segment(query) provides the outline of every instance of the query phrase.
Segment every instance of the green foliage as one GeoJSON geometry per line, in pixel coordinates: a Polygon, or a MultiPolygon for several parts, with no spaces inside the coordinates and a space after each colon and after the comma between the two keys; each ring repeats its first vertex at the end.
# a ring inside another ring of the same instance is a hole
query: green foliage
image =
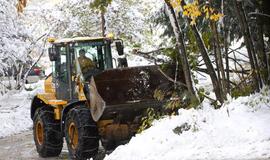
{"type": "Polygon", "coordinates": [[[162,116],[167,115],[176,115],[178,110],[181,108],[194,108],[198,106],[199,102],[196,97],[181,87],[176,87],[173,91],[169,90],[156,89],[154,92],[154,98],[158,100],[159,101],[163,101],[166,97],[166,100],[169,96],[171,98],[165,103],[164,108],[162,111],[156,111],[152,108],[148,108],[146,112],[148,114],[141,119],[142,123],[138,131],[138,133],[140,133],[144,130],[152,126],[152,122],[156,119],[160,119],[162,116]]]}
{"type": "MultiPolygon", "coordinates": [[[[178,110],[181,108],[189,109],[191,108],[195,108],[199,105],[200,101],[199,102],[195,95],[192,94],[186,90],[178,90],[176,89],[172,91],[169,91],[155,90],[154,94],[154,98],[155,98],[160,101],[163,101],[165,97],[167,97],[169,96],[170,98],[164,106],[164,109],[171,115],[176,115],[178,110]]],[[[202,90],[199,91],[203,92],[202,90]]]]}
{"type": "Polygon", "coordinates": [[[245,85],[232,89],[231,96],[235,98],[237,98],[241,96],[247,96],[254,92],[254,86],[251,84],[247,85],[245,85]]]}
{"type": "Polygon", "coordinates": [[[196,70],[197,67],[199,62],[198,61],[198,54],[197,54],[193,52],[189,52],[188,56],[188,60],[190,65],[191,70],[196,70]]]}
{"type": "Polygon", "coordinates": [[[173,92],[171,97],[170,101],[167,102],[165,106],[165,109],[172,111],[172,114],[178,114],[176,113],[178,109],[180,109],[183,103],[182,104],[182,100],[181,97],[176,93],[178,92],[173,92]]]}
{"type": "Polygon", "coordinates": [[[146,116],[145,116],[141,119],[142,123],[137,132],[140,133],[146,129],[152,126],[152,122],[157,119],[159,119],[163,116],[160,115],[162,114],[156,111],[152,108],[148,108],[146,112],[146,116]]]}
{"type": "Polygon", "coordinates": [[[196,39],[193,31],[189,28],[187,32],[187,34],[188,42],[189,42],[187,46],[187,51],[190,53],[198,53],[199,51],[198,45],[196,43],[196,39]]]}
{"type": "Polygon", "coordinates": [[[143,46],[139,43],[134,43],[132,47],[135,48],[141,48],[143,46]]]}
{"type": "Polygon", "coordinates": [[[169,57],[174,61],[177,59],[179,59],[178,56],[179,58],[178,54],[178,50],[177,52],[176,48],[166,48],[163,50],[163,54],[167,55],[169,57]]]}
{"type": "Polygon", "coordinates": [[[164,100],[165,94],[162,90],[156,89],[154,92],[154,98],[158,100],[159,101],[160,101],[164,100]]]}
{"type": "Polygon", "coordinates": [[[208,30],[204,32],[202,32],[202,38],[204,42],[207,49],[210,49],[211,47],[211,42],[212,44],[211,39],[213,35],[214,34],[210,31],[208,30]]]}
{"type": "MultiPolygon", "coordinates": [[[[177,115],[178,113],[177,111],[181,108],[189,109],[190,108],[195,108],[199,105],[200,101],[196,98],[196,96],[191,93],[187,91],[186,87],[176,84],[173,86],[171,86],[171,88],[164,84],[165,85],[162,85],[154,91],[154,98],[158,100],[158,101],[162,101],[166,100],[166,102],[163,107],[164,108],[160,111],[155,111],[154,109],[150,108],[147,110],[147,114],[141,119],[142,123],[138,131],[139,133],[148,128],[151,127],[152,123],[155,119],[158,119],[165,115],[177,115]]],[[[175,68],[176,67],[172,67],[172,65],[165,64],[161,66],[161,69],[166,73],[168,73],[168,76],[174,76],[175,68]],[[174,70],[171,72],[169,71],[174,70]]],[[[167,52],[171,54],[172,56],[175,53],[173,49],[167,49],[167,52]]],[[[200,88],[200,92],[204,93],[204,90],[200,88]]]]}
{"type": "Polygon", "coordinates": [[[199,104],[200,102],[195,95],[186,90],[186,91],[182,93],[181,98],[182,96],[182,102],[181,106],[183,106],[180,108],[187,108],[185,109],[196,108],[199,104]]]}
{"type": "Polygon", "coordinates": [[[192,132],[196,132],[200,130],[199,129],[196,122],[192,123],[194,124],[189,124],[186,122],[182,124],[183,125],[177,126],[177,127],[173,129],[173,132],[178,135],[182,134],[183,132],[191,130],[192,132]]]}
{"type": "Polygon", "coordinates": [[[203,101],[205,97],[204,95],[208,93],[205,93],[205,92],[204,88],[200,87],[202,88],[199,88],[197,92],[199,97],[200,101],[203,101]]]}
{"type": "Polygon", "coordinates": [[[182,134],[185,130],[186,131],[190,130],[191,127],[192,126],[187,123],[185,123],[180,126],[178,126],[174,129],[173,130],[174,133],[178,135],[182,134]]]}
{"type": "Polygon", "coordinates": [[[107,7],[111,4],[112,0],[94,0],[90,5],[91,8],[96,9],[104,13],[105,12],[106,12],[107,7]]]}

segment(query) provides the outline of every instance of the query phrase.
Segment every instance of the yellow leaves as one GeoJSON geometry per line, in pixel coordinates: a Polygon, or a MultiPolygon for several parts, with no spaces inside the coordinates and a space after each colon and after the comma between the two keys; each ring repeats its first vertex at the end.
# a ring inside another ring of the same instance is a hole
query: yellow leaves
{"type": "Polygon", "coordinates": [[[189,3],[183,6],[181,6],[181,1],[183,0],[165,0],[170,3],[177,13],[181,11],[182,10],[184,16],[185,16],[191,19],[190,25],[195,25],[196,23],[197,18],[203,15],[204,15],[205,18],[215,22],[219,20],[219,19],[223,17],[223,14],[219,13],[218,12],[218,11],[211,7],[207,4],[200,7],[198,0],[195,0],[191,3],[189,3]]]}
{"type": "Polygon", "coordinates": [[[169,1],[173,8],[175,8],[180,7],[181,3],[181,0],[169,0],[169,1]]]}
{"type": "Polygon", "coordinates": [[[217,21],[224,16],[222,15],[224,14],[219,13],[215,13],[210,16],[210,20],[212,20],[216,22],[217,21]]]}
{"type": "Polygon", "coordinates": [[[208,20],[210,16],[210,12],[211,14],[213,11],[213,9],[208,6],[203,6],[202,8],[202,12],[205,13],[205,16],[208,20]]]}
{"type": "Polygon", "coordinates": [[[205,6],[203,7],[202,8],[202,12],[205,13],[205,18],[208,19],[209,19],[216,22],[217,21],[224,16],[222,15],[224,14],[218,13],[219,12],[209,6],[205,6]]]}
{"type": "Polygon", "coordinates": [[[167,3],[168,1],[175,10],[177,14],[178,13],[179,13],[181,9],[181,1],[183,0],[167,0],[167,3]]]}
{"type": "Polygon", "coordinates": [[[191,20],[191,25],[195,25],[196,24],[196,20],[200,15],[201,17],[201,12],[199,8],[198,1],[199,0],[196,0],[192,3],[186,4],[183,8],[183,15],[189,17],[191,20]]]}

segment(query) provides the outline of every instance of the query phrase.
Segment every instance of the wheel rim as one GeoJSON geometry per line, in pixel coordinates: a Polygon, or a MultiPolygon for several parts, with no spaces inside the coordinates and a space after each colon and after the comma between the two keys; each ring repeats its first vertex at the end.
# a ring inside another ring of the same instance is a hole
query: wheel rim
{"type": "Polygon", "coordinates": [[[43,125],[39,120],[36,124],[35,128],[36,128],[35,132],[38,144],[41,145],[43,144],[44,140],[44,131],[43,133],[44,130],[43,125]]]}
{"type": "Polygon", "coordinates": [[[72,148],[72,149],[76,149],[78,144],[78,130],[74,122],[71,122],[69,126],[68,132],[69,136],[70,144],[72,148]]]}

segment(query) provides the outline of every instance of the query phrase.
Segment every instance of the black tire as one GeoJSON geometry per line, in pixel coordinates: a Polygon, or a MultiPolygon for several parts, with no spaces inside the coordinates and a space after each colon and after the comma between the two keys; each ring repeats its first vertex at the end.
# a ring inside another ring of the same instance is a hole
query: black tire
{"type": "Polygon", "coordinates": [[[58,156],[61,152],[63,145],[63,136],[61,132],[61,122],[54,119],[54,114],[53,109],[47,106],[38,109],[35,113],[33,120],[33,131],[34,139],[37,151],[41,157],[53,157],[58,156]]]}
{"type": "Polygon", "coordinates": [[[67,115],[65,122],[65,138],[66,140],[69,153],[72,159],[84,160],[85,159],[94,157],[98,152],[99,143],[99,139],[98,130],[96,122],[92,119],[90,112],[90,110],[83,105],[80,105],[70,110],[67,115]]]}

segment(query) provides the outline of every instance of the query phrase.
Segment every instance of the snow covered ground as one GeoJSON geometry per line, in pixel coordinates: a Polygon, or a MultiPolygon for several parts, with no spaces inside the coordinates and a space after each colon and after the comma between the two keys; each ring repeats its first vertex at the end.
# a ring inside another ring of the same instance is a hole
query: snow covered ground
{"type": "Polygon", "coordinates": [[[3,137],[22,132],[22,131],[29,130],[32,126],[32,121],[30,117],[30,110],[31,100],[35,94],[43,91],[43,82],[45,81],[39,81],[38,83],[32,84],[27,85],[26,88],[31,88],[34,90],[30,91],[25,91],[27,90],[19,91],[12,91],[7,94],[3,95],[5,96],[0,97],[0,124],[1,122],[0,129],[0,138],[3,137]]]}
{"type": "Polygon", "coordinates": [[[188,110],[180,109],[178,116],[167,117],[154,122],[153,126],[142,133],[135,136],[128,144],[120,146],[112,153],[106,156],[105,160],[172,160],[195,159],[270,159],[270,129],[269,125],[270,119],[270,93],[269,88],[265,87],[260,92],[247,97],[241,97],[237,99],[228,100],[221,109],[215,110],[206,101],[201,105],[201,109],[197,110],[192,109],[188,110]]]}

